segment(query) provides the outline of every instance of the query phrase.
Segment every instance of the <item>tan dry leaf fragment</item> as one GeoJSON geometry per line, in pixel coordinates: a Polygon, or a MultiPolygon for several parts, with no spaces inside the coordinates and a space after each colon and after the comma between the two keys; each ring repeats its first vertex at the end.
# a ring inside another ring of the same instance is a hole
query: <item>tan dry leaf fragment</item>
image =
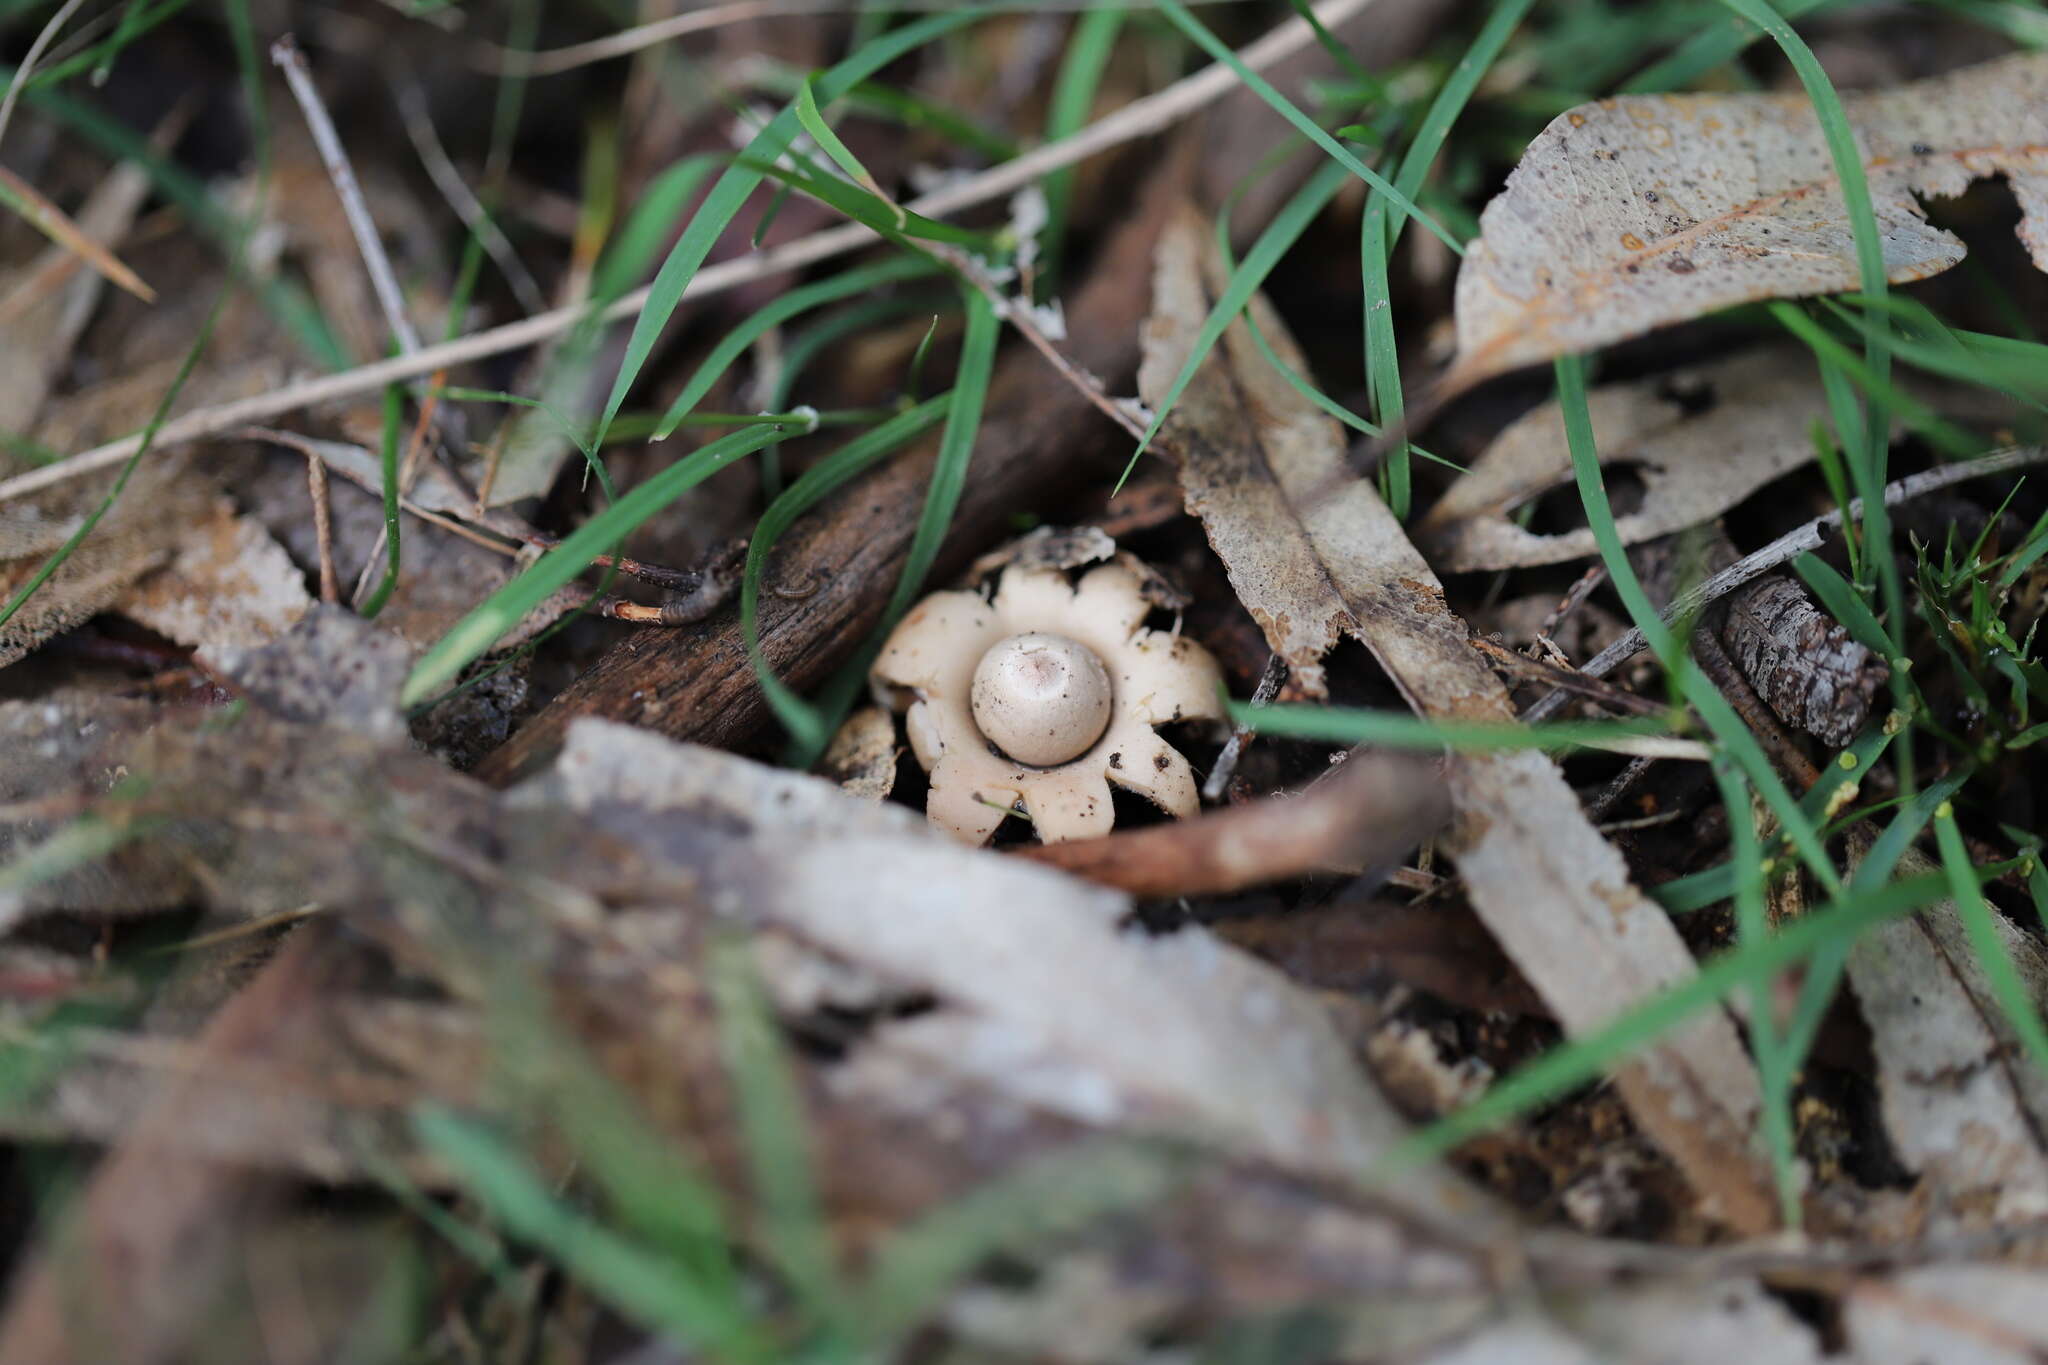
{"type": "MultiPolygon", "coordinates": [[[[1365,642],[1419,715],[1445,720],[1513,721],[1507,692],[1443,598],[1442,586],[1368,482],[1347,477],[1342,433],[1265,361],[1241,320],[1195,378],[1162,436],[1179,457],[1190,504],[1276,651],[1312,662],[1341,629],[1365,642]]],[[[1622,857],[1591,827],[1558,767],[1540,753],[1454,756],[1446,767],[1458,824],[1451,846],[1477,912],[1573,1034],[1586,1032],[1694,972],[1694,962],[1666,916],[1630,883],[1622,857]]],[[[1769,1178],[1750,1141],[1759,1095],[1756,1075],[1727,1017],[1713,1012],[1666,1036],[1618,1074],[1618,1082],[1642,1126],[1677,1159],[1715,1217],[1751,1231],[1774,1221],[1769,1178]]],[[[1189,210],[1166,230],[1156,258],[1154,314],[1148,326],[1140,393],[1156,403],[1163,380],[1178,372],[1225,276],[1200,216],[1189,210]]],[[[1250,315],[1282,360],[1305,373],[1307,365],[1276,315],[1256,297],[1250,315]]]]}
{"type": "MultiPolygon", "coordinates": [[[[1808,352],[1772,347],[1645,380],[1595,388],[1588,403],[1602,466],[1634,466],[1644,485],[1641,505],[1615,519],[1624,544],[1633,544],[1702,523],[1740,502],[1755,490],[1813,459],[1811,424],[1827,418],[1827,405],[1808,352]],[[1713,399],[1712,407],[1699,411],[1700,398],[1713,399]]],[[[1414,533],[1440,571],[1455,572],[1502,569],[1560,562],[1598,553],[1589,529],[1541,535],[1516,524],[1508,514],[1573,478],[1560,410],[1553,400],[1508,425],[1418,523],[1414,533]]]]}
{"type": "MultiPolygon", "coordinates": [[[[143,465],[113,507],[57,570],[0,629],[0,667],[13,663],[54,635],[73,629],[118,601],[140,577],[169,561],[189,526],[204,516],[207,505],[205,486],[178,463],[143,465]]],[[[60,487],[0,508],[0,605],[9,601],[34,578],[104,497],[112,480],[103,478],[60,487]]]]}
{"type": "MultiPolygon", "coordinates": [[[[1887,921],[1860,935],[1848,954],[1847,975],[1872,1037],[1885,1125],[1900,1160],[1922,1178],[1919,1190],[1936,1229],[2048,1216],[2048,1078],[2032,1065],[1989,985],[1952,902],[1944,901],[1909,917],[1887,921]]],[[[2048,1002],[2048,958],[2037,941],[1995,914],[1993,921],[2038,1006],[2048,1002]]],[[[1899,877],[1924,876],[1937,870],[1924,855],[1909,849],[1896,867],[1899,877]]],[[[1861,862],[1870,838],[1858,830],[1849,836],[1852,861],[1861,862]]]]}
{"type": "Polygon", "coordinates": [[[303,575],[282,546],[256,521],[238,514],[226,499],[218,499],[204,520],[186,529],[175,557],[163,568],[146,576],[113,605],[115,610],[178,643],[202,649],[248,648],[272,641],[298,621],[312,603],[303,575]]]}
{"type": "Polygon", "coordinates": [[[2034,1365],[2048,1355],[2048,1317],[2041,1312],[2048,1281],[2039,1267],[2018,1265],[1958,1264],[1907,1268],[1888,1278],[1857,1281],[1844,1297],[1843,1325],[1856,1365],[1913,1365],[1937,1361],[1947,1365],[2034,1365]]]}
{"type": "MultiPolygon", "coordinates": [[[[1480,219],[1482,234],[1463,261],[1456,287],[1457,359],[1441,383],[1446,393],[1520,366],[1595,348],[1746,301],[1846,291],[1859,285],[1854,242],[1843,196],[1811,104],[1804,94],[1623,96],[1582,105],[1559,116],[1538,136],[1480,219]]],[[[1913,195],[1954,196],[1978,178],[2004,173],[2023,210],[2018,231],[2038,266],[2048,270],[2048,52],[2012,56],[1886,91],[1847,96],[1842,100],[1864,160],[1889,280],[1901,283],[1937,274],[1962,260],[1965,247],[1952,234],[1928,224],[1913,195]]]]}
{"type": "MultiPolygon", "coordinates": [[[[82,257],[63,245],[53,245],[20,271],[14,272],[0,285],[0,430],[22,433],[32,430],[54,379],[70,361],[74,345],[99,301],[104,274],[81,269],[82,257]]],[[[139,164],[128,162],[114,168],[93,191],[77,215],[76,229],[95,243],[112,243],[124,238],[150,191],[148,174],[139,164]]]]}

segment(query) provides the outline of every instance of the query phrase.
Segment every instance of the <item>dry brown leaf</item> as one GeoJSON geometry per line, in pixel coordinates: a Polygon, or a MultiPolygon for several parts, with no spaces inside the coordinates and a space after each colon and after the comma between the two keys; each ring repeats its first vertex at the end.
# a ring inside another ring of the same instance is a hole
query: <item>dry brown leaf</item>
{"type": "MultiPolygon", "coordinates": [[[[1456,289],[1457,358],[1441,384],[1447,393],[1516,367],[1598,347],[1746,301],[1846,291],[1859,285],[1854,241],[1842,193],[1811,103],[1804,94],[1622,96],[1577,107],[1559,116],[1538,137],[1480,219],[1482,232],[1461,266],[1456,289]]],[[[1913,195],[1953,196],[1981,177],[2004,173],[2023,211],[2019,232],[2038,266],[2048,271],[2048,53],[2015,55],[1886,91],[1843,97],[1863,157],[1889,280],[1924,279],[1961,261],[1965,247],[1952,234],[1928,224],[1913,195]]]]}
{"type": "MultiPolygon", "coordinates": [[[[1811,423],[1827,418],[1827,405],[1808,353],[1773,347],[1652,379],[1595,388],[1588,402],[1601,465],[1634,467],[1644,483],[1641,505],[1614,519],[1624,544],[1632,544],[1699,524],[1731,508],[1757,489],[1812,459],[1811,423]]],[[[1502,569],[1559,562],[1598,553],[1589,528],[1544,535],[1517,525],[1508,514],[1555,488],[1571,483],[1573,474],[1560,411],[1554,400],[1538,407],[1506,427],[1418,523],[1414,533],[1439,569],[1449,572],[1502,569]]]]}
{"type": "MultiPolygon", "coordinates": [[[[1365,643],[1419,714],[1445,720],[1512,721],[1507,692],[1446,602],[1435,576],[1367,481],[1345,478],[1343,434],[1264,360],[1241,321],[1193,380],[1161,435],[1179,455],[1190,504],[1277,652],[1312,663],[1342,629],[1365,643]]],[[[1571,1033],[1587,1032],[1694,972],[1694,962],[1666,916],[1631,884],[1621,856],[1591,827],[1558,767],[1539,752],[1453,757],[1446,768],[1459,824],[1450,845],[1476,910],[1571,1033]]],[[[1759,1094],[1755,1073],[1727,1017],[1709,1013],[1648,1048],[1617,1077],[1637,1119],[1680,1163],[1711,1214],[1741,1229],[1761,1229],[1775,1220],[1769,1178],[1750,1142],[1759,1094]]],[[[1141,392],[1153,402],[1164,379],[1178,372],[1225,276],[1200,217],[1189,211],[1168,228],[1159,248],[1141,392]]],[[[1307,366],[1275,314],[1255,297],[1251,317],[1282,359],[1299,370],[1307,366]]]]}
{"type": "MultiPolygon", "coordinates": [[[[53,636],[73,628],[116,603],[140,577],[168,561],[191,526],[203,518],[207,508],[206,490],[181,462],[144,464],[108,513],[57,570],[0,629],[0,668],[17,660],[53,636]]],[[[105,496],[112,479],[95,479],[61,486],[16,503],[0,505],[0,604],[9,601],[36,576],[105,496]]]]}
{"type": "MultiPolygon", "coordinates": [[[[2042,1143],[2048,1128],[2048,1078],[2032,1063],[1993,993],[1952,903],[1944,901],[1907,918],[1886,921],[1860,935],[1849,951],[1846,973],[1872,1037],[1885,1126],[1900,1160],[1922,1178],[1919,1190],[1935,1228],[2048,1215],[2048,1154],[2042,1143]]],[[[2048,1001],[2048,958],[2038,941],[1994,914],[1994,923],[2037,1004],[2048,1001]]],[[[1921,876],[1937,871],[1924,855],[1910,849],[1897,864],[1899,877],[1921,876]]],[[[1851,835],[1850,852],[1857,862],[1868,850],[1869,836],[1851,835]]]]}
{"type": "Polygon", "coordinates": [[[1450,814],[1444,786],[1433,764],[1414,755],[1355,752],[1342,764],[1298,792],[1274,792],[1263,799],[1183,819],[1087,839],[1020,847],[1016,854],[1144,899],[1227,894],[1253,886],[1318,873],[1383,874],[1440,829],[1450,814]]]}
{"type": "Polygon", "coordinates": [[[269,642],[298,621],[312,603],[303,575],[284,550],[257,522],[237,514],[231,502],[218,498],[204,519],[185,530],[172,562],[145,577],[113,604],[113,609],[176,642],[201,649],[246,648],[269,642]]]}

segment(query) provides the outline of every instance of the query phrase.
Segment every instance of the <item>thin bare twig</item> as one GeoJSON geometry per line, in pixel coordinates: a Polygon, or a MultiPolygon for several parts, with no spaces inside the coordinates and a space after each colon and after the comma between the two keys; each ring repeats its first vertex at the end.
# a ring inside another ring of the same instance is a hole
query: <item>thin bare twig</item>
{"type": "Polygon", "coordinates": [[[332,529],[326,463],[313,451],[308,449],[305,454],[318,553],[321,601],[330,605],[339,603],[339,591],[333,553],[332,529]]]}
{"type": "MultiPolygon", "coordinates": [[[[1220,801],[1237,765],[1244,745],[1255,733],[1255,726],[1245,721],[1234,728],[1202,789],[1202,798],[1212,804],[1220,801]]],[[[1250,702],[1253,707],[1268,705],[1273,701],[1288,673],[1287,661],[1276,651],[1270,655],[1250,702]]]]}
{"type": "MultiPolygon", "coordinates": [[[[788,17],[850,12],[861,8],[856,0],[732,0],[728,3],[691,10],[586,42],[538,52],[521,51],[492,43],[480,43],[472,49],[472,64],[485,72],[512,77],[554,75],[598,62],[632,54],[688,34],[757,18],[788,17]]],[[[1035,13],[1065,9],[1087,9],[1094,0],[1033,0],[1015,7],[1035,13]]],[[[923,3],[899,4],[894,8],[912,10],[944,8],[945,4],[923,3]]],[[[1218,0],[1194,0],[1199,4],[1218,0]]]]}
{"type": "Polygon", "coordinates": [[[420,339],[405,312],[403,298],[345,150],[314,85],[307,62],[288,33],[273,44],[270,52],[301,108],[321,159],[339,198],[379,302],[402,353],[415,356],[421,349],[420,339]]]}
{"type": "Polygon", "coordinates": [[[1596,563],[1590,567],[1574,582],[1538,629],[1537,634],[1545,638],[1554,637],[1563,624],[1606,578],[1605,565],[1596,563]]]}
{"type": "Polygon", "coordinates": [[[409,76],[393,80],[394,95],[404,128],[425,170],[449,205],[497,265],[519,303],[531,315],[547,309],[545,296],[513,246],[449,157],[433,123],[425,94],[417,80],[409,76]]]}
{"type": "Polygon", "coordinates": [[[651,23],[636,26],[594,40],[543,51],[524,51],[486,42],[473,46],[471,60],[476,68],[492,74],[513,77],[554,75],[608,59],[629,55],[682,36],[759,17],[808,15],[850,8],[845,0],[734,0],[730,3],[691,10],[651,23]]]}
{"type": "MultiPolygon", "coordinates": [[[[1838,509],[1812,519],[1677,596],[1659,615],[1666,624],[1693,617],[1705,606],[1746,583],[1825,543],[1827,530],[1840,525],[1843,513],[1838,509]]],[[[1971,461],[1936,467],[1890,483],[1884,491],[1884,503],[1890,507],[1957,483],[2048,462],[2048,446],[2007,448],[1971,461]]],[[[1648,642],[1639,627],[1631,629],[1583,667],[1583,672],[1594,677],[1604,676],[1645,648],[1648,642]]],[[[1524,713],[1523,720],[1534,723],[1555,715],[1569,700],[1569,694],[1558,690],[1535,703],[1524,713]]],[[[1864,502],[1859,498],[1852,502],[1849,514],[1860,519],[1864,502]]]]}
{"type": "MultiPolygon", "coordinates": [[[[319,404],[342,399],[543,341],[588,320],[589,309],[573,305],[345,372],[320,376],[278,391],[198,410],[163,424],[153,445],[168,448],[319,404]]],[[[1072,135],[911,201],[906,208],[925,217],[939,217],[996,199],[1067,166],[1171,126],[1236,88],[1236,72],[1220,61],[1111,114],[1072,135]]],[[[850,222],[772,249],[700,269],[682,297],[701,298],[851,251],[877,239],[866,226],[850,222]]],[[[1,502],[124,462],[141,446],[138,433],[0,482],[1,502]]],[[[1254,72],[1279,62],[1315,39],[1313,29],[1297,16],[1240,50],[1238,59],[1254,72]]],[[[1374,0],[1325,0],[1314,12],[1324,27],[1342,23],[1374,0]]],[[[644,306],[652,290],[644,287],[618,299],[600,315],[606,322],[633,316],[644,306]]]]}
{"type": "Polygon", "coordinates": [[[1007,296],[973,257],[964,251],[929,242],[924,249],[947,264],[985,296],[999,318],[1006,320],[1053,368],[1101,412],[1135,439],[1142,440],[1146,431],[1121,404],[1106,393],[1100,380],[1074,364],[1039,324],[1028,298],[1007,296]]]}
{"type": "MultiPolygon", "coordinates": [[[[338,443],[317,441],[289,431],[258,427],[245,427],[231,433],[237,437],[282,445],[328,466],[366,491],[376,494],[381,492],[381,484],[374,476],[352,469],[346,463],[335,463],[334,448],[338,443]]],[[[446,530],[492,552],[516,559],[522,552],[518,546],[498,537],[512,538],[518,534],[509,526],[491,525],[487,532],[403,495],[400,499],[401,510],[421,520],[446,530]]]]}
{"type": "Polygon", "coordinates": [[[1661,714],[1667,709],[1664,705],[1621,689],[1598,679],[1584,676],[1574,667],[1524,655],[1492,639],[1476,636],[1472,643],[1497,664],[1501,671],[1514,673],[1519,680],[1541,683],[1578,693],[1609,710],[1623,714],[1643,716],[1661,714]]]}
{"type": "Polygon", "coordinates": [[[0,139],[3,139],[21,92],[27,85],[44,52],[84,0],[67,0],[42,29],[19,64],[0,101],[0,139]]]}

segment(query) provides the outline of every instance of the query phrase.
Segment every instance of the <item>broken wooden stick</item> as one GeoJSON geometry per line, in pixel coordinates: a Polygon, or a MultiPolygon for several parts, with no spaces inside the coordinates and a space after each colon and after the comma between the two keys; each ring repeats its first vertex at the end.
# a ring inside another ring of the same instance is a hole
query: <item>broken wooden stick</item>
{"type": "Polygon", "coordinates": [[[1252,886],[1323,872],[1352,873],[1391,864],[1443,826],[1451,816],[1447,791],[1435,763],[1412,755],[1353,753],[1336,769],[1298,794],[1274,796],[1195,818],[1082,840],[1021,848],[1018,855],[1136,896],[1155,898],[1227,894],[1252,886]]]}

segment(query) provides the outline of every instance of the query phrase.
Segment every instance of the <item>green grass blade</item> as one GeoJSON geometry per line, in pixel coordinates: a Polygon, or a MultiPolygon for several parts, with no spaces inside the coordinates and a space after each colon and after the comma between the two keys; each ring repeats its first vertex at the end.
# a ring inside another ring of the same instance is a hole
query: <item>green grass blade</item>
{"type": "Polygon", "coordinates": [[[764,423],[715,440],[635,487],[486,599],[421,656],[401,691],[400,705],[414,706],[457,677],[461,671],[556,590],[564,586],[631,531],[690,488],[733,461],[798,433],[796,428],[764,423]]]}
{"type": "Polygon", "coordinates": [[[755,972],[752,943],[734,936],[715,943],[708,956],[708,987],[715,1009],[719,1050],[733,1089],[739,1132],[762,1217],[765,1243],[773,1259],[812,1316],[822,1322],[842,1341],[851,1336],[846,1297],[835,1261],[831,1235],[811,1169],[810,1132],[791,1059],[755,972]]]}
{"type": "MultiPolygon", "coordinates": [[[[1679,89],[1690,85],[1701,76],[1737,56],[1764,34],[1758,26],[1745,20],[1737,19],[1702,27],[1677,48],[1621,85],[1621,93],[1648,93],[1679,89]]],[[[1780,17],[1788,20],[1819,12],[1862,4],[1866,0],[1782,0],[1777,7],[1780,17]]]]}
{"type": "Polygon", "coordinates": [[[1861,594],[1829,564],[1809,553],[1796,557],[1791,566],[1828,612],[1847,629],[1851,637],[1896,669],[1899,661],[1892,652],[1896,646],[1861,594]]]}
{"type": "MultiPolygon", "coordinates": [[[[961,355],[925,503],[900,575],[873,636],[825,687],[818,701],[819,733],[828,738],[866,685],[866,672],[883,639],[919,595],[941,545],[964,486],[984,407],[1001,323],[987,299],[976,290],[963,286],[966,316],[961,355]]],[[[791,766],[810,767],[822,751],[822,743],[792,743],[786,757],[791,766]]]]}
{"type": "Polygon", "coordinates": [[[399,581],[401,561],[399,498],[399,447],[404,415],[403,391],[398,385],[386,386],[384,394],[381,451],[381,493],[387,550],[387,566],[383,581],[362,607],[361,614],[365,619],[374,619],[387,603],[399,581]]]}
{"type": "Polygon", "coordinates": [[[872,175],[838,136],[823,116],[816,101],[814,77],[805,80],[796,92],[795,109],[799,123],[833,162],[855,182],[894,213],[898,230],[904,230],[908,222],[907,212],[886,194],[872,175]]]}
{"type": "MultiPolygon", "coordinates": [[[[1962,458],[1981,453],[1986,443],[1890,383],[1794,303],[1779,300],[1767,305],[1773,317],[1817,355],[1848,375],[1877,409],[1875,431],[1889,437],[1885,409],[1895,409],[1903,421],[1951,456],[1962,458]]],[[[1866,448],[1879,437],[1872,435],[1872,414],[1867,412],[1847,429],[1838,415],[1836,424],[1845,450],[1850,452],[1850,468],[1856,479],[1858,497],[1870,498],[1867,473],[1860,470],[1854,452],[1861,446],[1866,448]]],[[[1866,525],[1866,540],[1874,547],[1888,543],[1866,525]]]]}
{"type": "Polygon", "coordinates": [[[891,1235],[879,1248],[861,1301],[873,1341],[884,1346],[912,1330],[969,1273],[999,1253],[1021,1254],[1056,1238],[1067,1237],[1110,1214],[1140,1211],[1167,1197],[1183,1175],[1187,1164],[1168,1149],[1120,1139],[1103,1139],[1030,1159],[993,1181],[948,1202],[891,1235]]]}
{"type": "Polygon", "coordinates": [[[740,593],[740,620],[744,640],[756,676],[774,714],[800,748],[821,750],[832,736],[825,718],[777,677],[761,650],[759,608],[767,558],[780,537],[796,520],[825,497],[944,418],[951,404],[950,392],[929,400],[868,431],[809,469],[765,510],[751,535],[740,593]]]}
{"type": "Polygon", "coordinates": [[[1763,975],[1781,972],[1876,924],[1948,898],[1952,893],[1949,878],[1930,873],[1840,900],[1755,943],[1745,943],[1703,963],[1700,971],[1595,1031],[1541,1056],[1500,1081],[1473,1103],[1432,1124],[1399,1145],[1381,1165],[1385,1174],[1442,1156],[1466,1140],[1492,1130],[1598,1076],[1706,1008],[1763,975]]]}
{"type": "Polygon", "coordinates": [[[600,305],[621,295],[634,286],[654,260],[703,179],[725,162],[721,159],[704,153],[679,159],[662,170],[644,188],[614,237],[608,242],[591,277],[591,295],[600,305]]]}
{"type": "MultiPolygon", "coordinates": [[[[733,165],[720,176],[663,263],[631,333],[599,425],[600,437],[619,411],[696,272],[738,211],[766,176],[753,166],[733,165]]],[[[817,79],[817,91],[829,101],[924,44],[982,18],[987,12],[977,6],[931,15],[868,42],[817,79]]],[[[749,142],[744,155],[771,163],[787,149],[800,125],[794,107],[785,109],[749,142]]]]}
{"type": "MultiPolygon", "coordinates": [[[[1087,123],[1106,68],[1126,16],[1122,7],[1107,6],[1088,10],[1076,18],[1049,99],[1044,138],[1050,143],[1072,135],[1087,123]]],[[[1067,234],[1076,174],[1075,167],[1064,167],[1047,175],[1041,185],[1047,201],[1047,222],[1042,237],[1043,278],[1050,284],[1057,282],[1067,234]]]]}
{"type": "Polygon", "coordinates": [[[772,411],[791,408],[797,382],[813,359],[837,343],[865,329],[906,316],[950,313],[957,303],[957,294],[949,290],[941,297],[926,291],[865,301],[828,316],[800,332],[786,343],[765,403],[772,411]]]}
{"type": "Polygon", "coordinates": [[[950,523],[964,486],[986,400],[1001,323],[987,299],[976,290],[963,289],[965,325],[961,352],[931,482],[903,569],[883,614],[883,628],[892,627],[920,593],[950,523]]]}
{"type": "MultiPolygon", "coordinates": [[[[1774,1016],[1773,974],[1763,973],[1748,982],[1745,992],[1749,1038],[1758,1072],[1762,1106],[1761,1125],[1779,1199],[1780,1217],[1787,1227],[1800,1226],[1799,1181],[1790,1103],[1793,1074],[1774,1016]]],[[[1767,941],[1772,933],[1764,902],[1765,872],[1749,788],[1731,764],[1718,758],[1712,766],[1730,829],[1731,859],[1735,869],[1734,909],[1738,943],[1747,946],[1767,941]]]]}
{"type": "MultiPolygon", "coordinates": [[[[1374,401],[1374,415],[1383,426],[1400,428],[1406,415],[1387,266],[1407,220],[1405,212],[1385,197],[1373,196],[1361,224],[1361,256],[1365,304],[1364,321],[1368,385],[1374,401]]],[[[1393,182],[1402,195],[1415,197],[1460,114],[1535,0],[1508,0],[1495,6],[1480,31],[1437,94],[1402,159],[1393,182]]],[[[1388,451],[1382,466],[1382,493],[1396,517],[1405,520],[1411,507],[1411,448],[1404,438],[1388,451]]]]}
{"type": "Polygon", "coordinates": [[[1999,1006],[2010,1021],[2035,1067],[2048,1072],[2048,1031],[1993,919],[1995,913],[1985,900],[1949,801],[1943,801],[1934,814],[1935,833],[1957,914],[1999,1006]]]}
{"type": "Polygon", "coordinates": [[[1491,752],[1529,749],[1564,751],[1622,739],[1672,733],[1671,720],[1567,721],[1539,724],[1438,721],[1404,712],[1363,710],[1315,705],[1278,703],[1261,706],[1232,702],[1228,706],[1234,723],[1255,728],[1267,738],[1313,739],[1335,743],[1428,751],[1491,752]]]}
{"type": "Polygon", "coordinates": [[[1582,360],[1575,355],[1556,360],[1557,392],[1582,506],[1610,579],[1633,620],[1679,690],[1775,814],[1817,879],[1832,893],[1840,888],[1840,879],[1814,827],[1779,778],[1756,739],[1720,692],[1697,670],[1661,617],[1637,578],[1615,526],[1594,442],[1582,360]]]}
{"type": "Polygon", "coordinates": [[[1224,43],[1189,12],[1179,0],[1157,0],[1159,10],[1213,59],[1230,68],[1246,86],[1324,152],[1422,224],[1460,256],[1464,254],[1464,244],[1387,179],[1363,163],[1249,67],[1224,43]]]}
{"type": "Polygon", "coordinates": [[[1280,208],[1233,271],[1193,341],[1187,359],[1157,405],[1145,433],[1118,480],[1119,486],[1128,479],[1189,383],[1232,322],[1244,311],[1254,293],[1307,227],[1349,180],[1343,166],[1325,164],[1280,208]]]}
{"type": "Polygon", "coordinates": [[[690,1345],[702,1346],[722,1358],[765,1362],[773,1358],[742,1301],[705,1291],[671,1262],[624,1239],[562,1204],[520,1155],[488,1128],[442,1109],[429,1106],[415,1113],[414,1126],[423,1143],[453,1169],[499,1223],[515,1236],[540,1248],[572,1275],[625,1314],[690,1345]]]}
{"type": "Polygon", "coordinates": [[[655,433],[656,440],[668,437],[731,365],[767,331],[800,314],[827,303],[881,289],[889,284],[937,274],[939,267],[927,258],[901,255],[870,266],[847,270],[821,281],[786,292],[729,331],[703,361],[667,411],[655,433]]]}
{"type": "MultiPolygon", "coordinates": [[[[1812,105],[1841,187],[1855,245],[1862,295],[1880,305],[1889,293],[1881,239],[1861,155],[1840,98],[1815,55],[1766,0],[1719,0],[1726,7],[1763,31],[1775,41],[1796,72],[1812,105]]],[[[1877,573],[1888,617],[1902,629],[1907,618],[1903,585],[1893,553],[1890,514],[1883,498],[1889,451],[1889,425],[1882,408],[1897,398],[1890,381],[1890,343],[1888,319],[1881,306],[1865,315],[1863,368],[1869,377],[1864,442],[1846,450],[1857,493],[1864,501],[1864,543],[1877,573]]],[[[1901,747],[1896,759],[1903,790],[1913,786],[1911,745],[1901,747]]],[[[1908,703],[1903,678],[1895,675],[1895,694],[1902,708],[1908,703]]]]}

